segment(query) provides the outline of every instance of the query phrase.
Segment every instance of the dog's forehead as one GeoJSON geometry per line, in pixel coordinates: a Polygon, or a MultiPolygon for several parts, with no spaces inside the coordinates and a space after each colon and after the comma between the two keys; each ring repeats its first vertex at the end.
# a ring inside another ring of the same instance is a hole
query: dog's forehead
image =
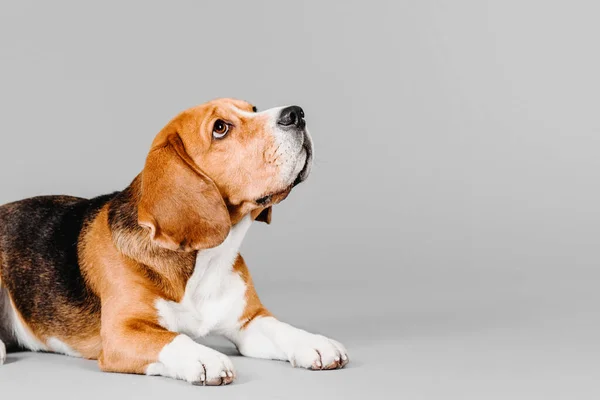
{"type": "Polygon", "coordinates": [[[221,107],[231,112],[235,112],[244,113],[252,112],[256,109],[252,104],[246,101],[237,99],[229,98],[222,98],[211,101],[216,107],[221,107]]]}
{"type": "Polygon", "coordinates": [[[237,120],[245,120],[256,115],[254,106],[248,102],[234,99],[223,98],[221,99],[217,99],[198,105],[187,110],[182,113],[181,116],[184,120],[193,121],[198,124],[216,117],[217,118],[221,118],[237,120]]]}

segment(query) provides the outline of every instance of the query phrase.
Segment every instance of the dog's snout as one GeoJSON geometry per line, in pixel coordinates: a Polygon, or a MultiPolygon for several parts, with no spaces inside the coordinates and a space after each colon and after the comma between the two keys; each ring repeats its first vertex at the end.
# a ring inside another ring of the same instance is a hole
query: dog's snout
{"type": "Polygon", "coordinates": [[[283,109],[278,119],[277,123],[285,127],[291,127],[304,128],[306,124],[304,118],[304,112],[302,108],[298,106],[291,106],[283,109]]]}

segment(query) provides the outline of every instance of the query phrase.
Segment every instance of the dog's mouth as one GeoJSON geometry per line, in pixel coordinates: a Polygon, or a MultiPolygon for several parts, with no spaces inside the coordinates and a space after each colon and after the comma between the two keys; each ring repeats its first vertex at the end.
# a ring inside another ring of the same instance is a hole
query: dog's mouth
{"type": "Polygon", "coordinates": [[[293,189],[294,185],[289,185],[287,188],[281,191],[272,193],[264,196],[256,200],[255,199],[255,203],[260,206],[265,207],[283,201],[288,196],[292,189],[293,189]]]}
{"type": "Polygon", "coordinates": [[[306,158],[305,163],[302,169],[294,181],[291,187],[294,187],[305,181],[308,177],[311,169],[313,156],[312,151],[312,147],[308,141],[309,140],[305,140],[303,147],[306,153],[306,158]]]}
{"type": "Polygon", "coordinates": [[[272,199],[273,195],[271,194],[269,194],[254,201],[259,205],[262,206],[264,206],[270,203],[272,199]]]}

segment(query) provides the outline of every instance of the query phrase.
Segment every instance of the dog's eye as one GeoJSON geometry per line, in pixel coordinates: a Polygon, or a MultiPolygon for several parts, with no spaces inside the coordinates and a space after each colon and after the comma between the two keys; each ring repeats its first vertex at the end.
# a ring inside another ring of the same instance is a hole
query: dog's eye
{"type": "Polygon", "coordinates": [[[215,122],[213,129],[213,137],[216,139],[221,139],[225,137],[229,131],[230,127],[227,123],[220,119],[215,122]]]}

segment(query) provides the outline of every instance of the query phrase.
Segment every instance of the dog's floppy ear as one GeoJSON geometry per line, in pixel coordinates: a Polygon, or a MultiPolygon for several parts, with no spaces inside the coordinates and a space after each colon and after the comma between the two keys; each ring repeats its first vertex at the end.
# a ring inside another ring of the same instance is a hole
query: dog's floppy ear
{"type": "Polygon", "coordinates": [[[255,217],[255,221],[265,222],[265,223],[269,224],[271,223],[272,215],[272,208],[271,206],[264,209],[255,217]]]}
{"type": "Polygon", "coordinates": [[[225,240],[231,228],[230,216],[224,201],[214,182],[200,170],[186,152],[182,141],[177,133],[172,133],[154,145],[147,158],[142,175],[141,196],[138,208],[138,221],[141,226],[149,228],[152,240],[159,245],[170,250],[187,251],[200,250],[217,246],[225,240]]]}

